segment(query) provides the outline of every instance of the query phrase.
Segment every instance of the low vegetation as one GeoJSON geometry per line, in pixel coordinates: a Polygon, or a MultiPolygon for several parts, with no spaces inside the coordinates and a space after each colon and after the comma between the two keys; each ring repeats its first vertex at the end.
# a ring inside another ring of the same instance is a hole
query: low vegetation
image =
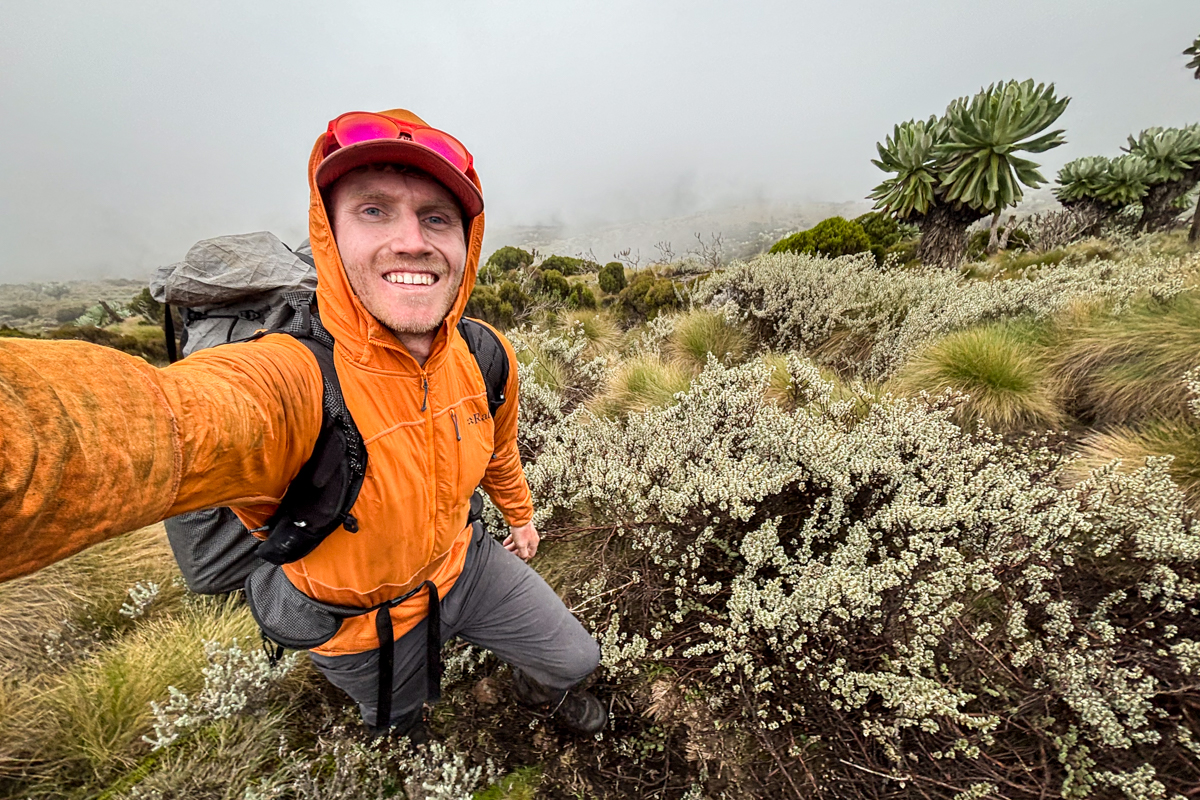
{"type": "Polygon", "coordinates": [[[1173,797],[1200,783],[1200,719],[1190,699],[1200,667],[1200,523],[1199,258],[1173,235],[1080,240],[1037,262],[1002,252],[957,274],[860,254],[769,254],[697,277],[644,268],[614,294],[595,283],[597,309],[570,307],[571,277],[517,253],[480,288],[526,287],[525,321],[510,329],[522,385],[520,444],[545,540],[535,563],[602,643],[603,665],[592,687],[613,709],[613,726],[596,740],[573,739],[510,702],[506,667],[463,643],[448,645],[446,696],[431,717],[439,742],[433,749],[381,748],[358,729],[354,711],[297,653],[273,668],[257,650],[254,624],[237,597],[205,600],[182,589],[159,528],[132,534],[0,589],[0,794],[28,797],[175,798],[526,797],[903,797],[1173,797]]]}

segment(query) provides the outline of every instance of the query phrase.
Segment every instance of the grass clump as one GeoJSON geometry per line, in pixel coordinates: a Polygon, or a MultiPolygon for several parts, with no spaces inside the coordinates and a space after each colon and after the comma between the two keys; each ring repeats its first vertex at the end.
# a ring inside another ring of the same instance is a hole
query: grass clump
{"type": "Polygon", "coordinates": [[[172,619],[149,622],[101,656],[67,673],[50,697],[56,725],[63,733],[58,742],[64,760],[83,760],[99,774],[116,764],[131,765],[133,755],[144,750],[140,737],[150,731],[152,716],[149,702],[166,698],[169,685],[188,692],[202,684],[204,641],[226,642],[253,637],[258,631],[247,609],[230,600],[208,609],[197,608],[172,619]]]}
{"type": "Polygon", "coordinates": [[[948,389],[970,395],[969,401],[960,408],[960,418],[966,421],[979,421],[995,430],[1006,432],[1022,429],[1062,426],[1065,418],[1059,406],[1057,393],[1045,367],[1042,348],[1037,344],[1037,330],[1027,325],[998,323],[950,334],[934,344],[910,361],[893,383],[901,392],[911,395],[923,390],[934,394],[948,389]]]}
{"type": "Polygon", "coordinates": [[[1120,426],[1151,418],[1185,419],[1189,416],[1184,374],[1200,365],[1200,295],[1193,290],[1163,301],[1147,297],[1132,304],[1125,312],[1115,315],[1095,307],[1088,313],[1081,313],[1064,323],[1061,334],[1064,344],[1058,348],[1051,367],[1053,374],[1063,382],[1071,397],[1074,412],[1084,421],[1120,426]]]}
{"type": "Polygon", "coordinates": [[[606,417],[617,417],[671,404],[676,394],[687,389],[691,378],[690,370],[675,361],[664,359],[656,354],[641,354],[622,362],[610,375],[604,389],[595,401],[594,410],[606,417]]]}
{"type": "Polygon", "coordinates": [[[696,372],[703,369],[710,353],[723,363],[736,363],[743,361],[750,347],[750,338],[742,327],[729,321],[720,313],[704,309],[697,309],[676,318],[668,342],[668,349],[671,355],[696,372]]]}
{"type": "Polygon", "coordinates": [[[66,659],[129,628],[132,619],[120,613],[136,583],[159,586],[154,603],[142,612],[172,606],[184,591],[173,579],[178,574],[162,525],[156,525],[96,546],[29,576],[0,584],[0,671],[11,676],[47,666],[47,662],[66,659]]]}
{"type": "Polygon", "coordinates": [[[564,313],[558,317],[559,326],[568,330],[576,327],[589,344],[583,353],[588,356],[595,356],[610,352],[619,345],[622,335],[620,327],[610,315],[602,311],[586,309],[564,313]]]}
{"type": "Polygon", "coordinates": [[[1121,470],[1127,473],[1142,467],[1148,458],[1170,456],[1172,460],[1167,468],[1172,478],[1194,508],[1200,510],[1200,430],[1193,424],[1177,419],[1159,419],[1137,428],[1119,426],[1087,436],[1081,444],[1075,475],[1079,478],[1085,477],[1090,471],[1117,460],[1121,460],[1121,470]]]}

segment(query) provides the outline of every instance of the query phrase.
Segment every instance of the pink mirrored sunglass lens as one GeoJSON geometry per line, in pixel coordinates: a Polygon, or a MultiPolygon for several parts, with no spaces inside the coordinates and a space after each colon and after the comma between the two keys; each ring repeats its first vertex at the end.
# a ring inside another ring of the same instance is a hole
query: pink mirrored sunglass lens
{"type": "Polygon", "coordinates": [[[383,117],[375,115],[362,114],[343,117],[337,121],[334,131],[338,144],[344,147],[364,141],[396,138],[401,128],[395,123],[383,117]]]}
{"type": "Polygon", "coordinates": [[[431,129],[418,129],[411,132],[414,141],[434,151],[445,158],[458,169],[465,172],[469,165],[469,157],[463,147],[447,136],[431,129]]]}

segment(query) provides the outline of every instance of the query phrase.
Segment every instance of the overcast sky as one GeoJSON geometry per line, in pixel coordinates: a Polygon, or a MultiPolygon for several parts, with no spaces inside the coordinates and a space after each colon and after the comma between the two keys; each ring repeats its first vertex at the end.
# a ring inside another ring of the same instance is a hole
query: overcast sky
{"type": "Polygon", "coordinates": [[[1074,98],[1060,122],[1069,143],[1040,157],[1048,179],[1066,161],[1085,154],[1116,154],[1126,135],[1149,126],[1200,122],[1200,88],[1180,52],[1200,33],[1198,0],[1090,0],[763,2],[522,0],[518,2],[322,2],[0,0],[0,282],[143,275],[159,264],[178,260],[196,239],[268,228],[294,243],[306,232],[306,156],[329,119],[344,111],[407,107],[461,139],[473,152],[483,182],[490,226],[554,223],[582,224],[683,214],[751,200],[858,200],[884,176],[870,162],[875,146],[898,121],[940,113],[950,100],[996,80],[1035,78],[1074,98]]]}

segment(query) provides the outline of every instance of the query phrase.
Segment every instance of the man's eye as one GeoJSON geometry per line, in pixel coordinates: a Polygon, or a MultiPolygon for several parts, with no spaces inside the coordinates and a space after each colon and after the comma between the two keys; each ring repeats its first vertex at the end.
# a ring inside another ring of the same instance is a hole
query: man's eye
{"type": "Polygon", "coordinates": [[[367,207],[361,212],[365,215],[372,216],[382,216],[383,210],[376,207],[367,207]]]}
{"type": "Polygon", "coordinates": [[[448,224],[449,220],[444,217],[440,215],[430,215],[427,219],[431,224],[439,225],[448,224]]]}

